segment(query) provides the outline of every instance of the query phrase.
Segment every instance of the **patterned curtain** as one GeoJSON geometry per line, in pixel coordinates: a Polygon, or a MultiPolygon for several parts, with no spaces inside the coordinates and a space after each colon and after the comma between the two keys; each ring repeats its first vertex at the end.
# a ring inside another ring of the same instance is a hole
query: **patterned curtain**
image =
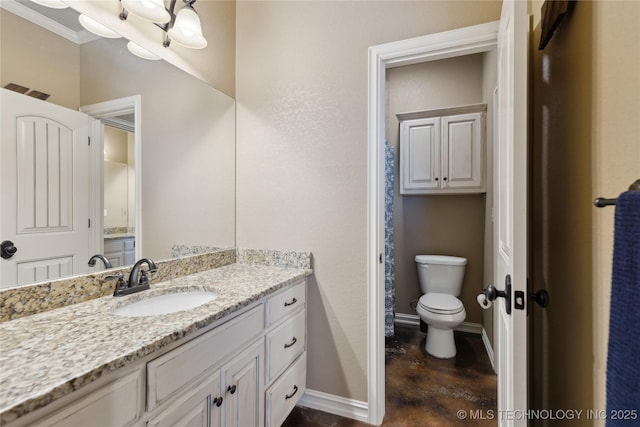
{"type": "Polygon", "coordinates": [[[387,144],[385,146],[385,247],[385,336],[394,336],[395,299],[395,269],[393,231],[393,205],[394,183],[394,147],[387,144]]]}

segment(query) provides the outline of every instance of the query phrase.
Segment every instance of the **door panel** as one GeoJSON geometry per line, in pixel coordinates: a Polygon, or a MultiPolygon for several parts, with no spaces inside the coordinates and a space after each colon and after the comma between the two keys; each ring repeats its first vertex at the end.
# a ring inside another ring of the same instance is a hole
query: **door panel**
{"type": "MultiPolygon", "coordinates": [[[[512,300],[517,290],[527,296],[527,143],[527,89],[528,19],[525,1],[504,0],[498,38],[497,138],[495,142],[494,199],[494,242],[497,249],[494,283],[498,289],[505,289],[507,277],[512,284],[512,300]]],[[[499,426],[527,426],[527,420],[521,413],[528,408],[527,383],[528,364],[526,301],[524,309],[515,309],[511,304],[511,314],[507,313],[505,299],[501,297],[494,306],[494,316],[497,333],[496,352],[498,376],[498,400],[499,426]]]]}
{"type": "Polygon", "coordinates": [[[89,227],[89,156],[88,137],[89,125],[92,120],[88,115],[1,88],[0,96],[2,128],[0,154],[2,192],[0,197],[0,240],[11,240],[18,250],[12,258],[0,260],[0,287],[6,287],[86,272],[90,254],[89,227]]]}

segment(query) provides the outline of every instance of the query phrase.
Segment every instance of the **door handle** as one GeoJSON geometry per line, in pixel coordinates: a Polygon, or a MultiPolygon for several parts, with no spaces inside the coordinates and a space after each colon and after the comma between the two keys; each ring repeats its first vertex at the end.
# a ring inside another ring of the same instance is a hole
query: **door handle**
{"type": "Polygon", "coordinates": [[[510,275],[507,275],[505,279],[505,290],[499,290],[493,285],[488,285],[486,289],[482,290],[488,301],[494,301],[500,297],[505,298],[506,310],[507,314],[511,314],[511,304],[512,300],[511,293],[512,284],[510,275]]]}
{"type": "Polygon", "coordinates": [[[0,244],[0,256],[4,259],[8,259],[12,257],[17,251],[17,249],[11,241],[7,240],[6,240],[1,243],[0,244]]]}

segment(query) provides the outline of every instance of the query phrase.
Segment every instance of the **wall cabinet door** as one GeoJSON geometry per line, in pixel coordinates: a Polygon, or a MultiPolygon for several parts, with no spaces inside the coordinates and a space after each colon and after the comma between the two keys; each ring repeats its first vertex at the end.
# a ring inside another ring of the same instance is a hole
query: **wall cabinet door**
{"type": "Polygon", "coordinates": [[[225,427],[257,427],[264,424],[264,384],[263,380],[264,358],[264,345],[261,340],[257,345],[252,346],[249,350],[244,352],[222,370],[224,381],[223,385],[224,393],[225,427]]]}
{"type": "Polygon", "coordinates": [[[482,180],[483,172],[482,127],[481,113],[472,113],[443,117],[441,122],[442,130],[442,167],[443,173],[441,185],[442,189],[484,189],[482,180]]]}
{"type": "Polygon", "coordinates": [[[400,194],[410,194],[420,191],[439,188],[440,172],[440,118],[425,118],[402,121],[400,127],[401,180],[400,194]]]}

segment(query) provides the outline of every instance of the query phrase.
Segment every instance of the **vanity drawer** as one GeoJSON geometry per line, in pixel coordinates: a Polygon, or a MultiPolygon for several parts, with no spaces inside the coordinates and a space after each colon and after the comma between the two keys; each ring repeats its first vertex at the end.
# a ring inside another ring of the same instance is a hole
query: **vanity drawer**
{"type": "Polygon", "coordinates": [[[306,288],[304,280],[301,284],[296,285],[284,292],[278,294],[268,299],[268,325],[272,325],[285,316],[296,311],[296,310],[305,305],[306,297],[306,288]]]}
{"type": "Polygon", "coordinates": [[[304,352],[306,345],[306,311],[302,310],[275,329],[266,335],[267,361],[267,384],[280,375],[298,355],[304,352]]]}
{"type": "Polygon", "coordinates": [[[218,364],[231,354],[240,350],[246,342],[260,334],[264,329],[264,308],[262,304],[248,312],[181,346],[147,364],[148,390],[148,397],[147,410],[151,411],[155,407],[182,390],[186,386],[195,382],[206,371],[218,364]]]}
{"type": "Polygon", "coordinates": [[[304,352],[286,372],[270,387],[266,393],[266,427],[277,427],[281,425],[304,393],[306,389],[306,352],[304,352]]]}

